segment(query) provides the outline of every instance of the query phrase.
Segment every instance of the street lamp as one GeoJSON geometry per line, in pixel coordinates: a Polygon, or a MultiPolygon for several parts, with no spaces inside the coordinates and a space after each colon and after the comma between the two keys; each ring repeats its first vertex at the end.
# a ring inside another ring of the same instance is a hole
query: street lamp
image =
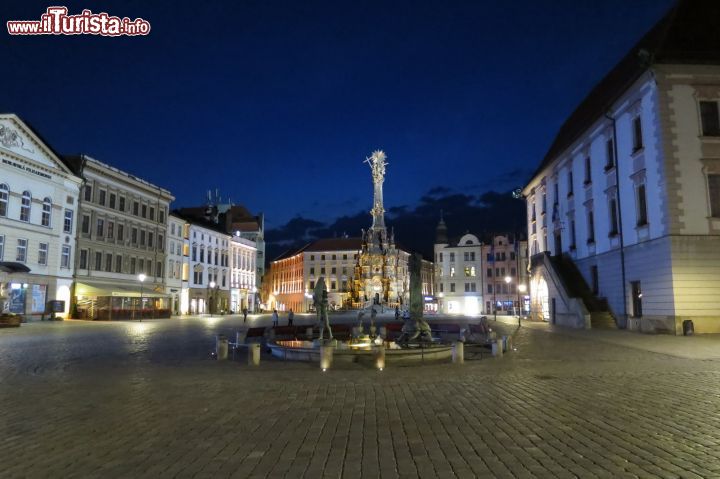
{"type": "Polygon", "coordinates": [[[210,281],[209,285],[210,291],[208,295],[208,310],[211,317],[212,317],[213,310],[212,305],[212,299],[210,298],[214,297],[214,293],[212,296],[211,294],[213,289],[215,288],[216,284],[214,281],[210,281]]]}
{"type": "Polygon", "coordinates": [[[518,317],[518,325],[520,328],[521,324],[521,317],[523,312],[522,309],[521,292],[524,296],[524,294],[527,290],[527,286],[524,284],[519,284],[518,287],[518,304],[520,309],[518,317]]]}
{"type": "Polygon", "coordinates": [[[140,321],[142,321],[143,307],[143,287],[146,276],[143,272],[138,275],[138,279],[140,282],[140,306],[141,310],[140,315],[140,321]]]}

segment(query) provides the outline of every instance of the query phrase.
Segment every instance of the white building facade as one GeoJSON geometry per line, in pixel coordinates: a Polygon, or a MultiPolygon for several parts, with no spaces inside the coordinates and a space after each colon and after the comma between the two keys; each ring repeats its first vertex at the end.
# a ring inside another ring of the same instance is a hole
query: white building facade
{"type": "Polygon", "coordinates": [[[82,181],[65,161],[58,155],[26,124],[14,114],[1,114],[0,119],[0,261],[4,266],[0,274],[0,286],[9,298],[6,308],[12,313],[21,314],[26,319],[40,319],[49,314],[47,303],[52,300],[62,301],[56,315],[67,318],[70,310],[73,267],[79,189],[82,181]]]}
{"type": "MultiPolygon", "coordinates": [[[[456,243],[438,242],[434,245],[435,261],[435,293],[438,299],[438,312],[442,314],[454,314],[472,316],[481,315],[483,308],[482,257],[482,244],[476,236],[470,233],[463,235],[456,243]]],[[[447,241],[447,237],[439,239],[439,241],[447,241]]],[[[445,225],[442,219],[440,227],[445,225]]]]}
{"type": "Polygon", "coordinates": [[[231,237],[230,246],[230,311],[240,313],[245,309],[251,312],[256,311],[257,285],[257,271],[256,266],[258,259],[258,251],[255,242],[237,235],[231,237]]]}
{"type": "Polygon", "coordinates": [[[170,307],[173,315],[188,314],[189,308],[189,244],[189,224],[184,220],[170,213],[168,218],[167,237],[166,291],[170,298],[170,307]]]}
{"type": "MultiPolygon", "coordinates": [[[[532,259],[531,294],[533,315],[540,319],[575,327],[594,327],[606,314],[618,327],[636,330],[682,333],[684,320],[693,320],[695,332],[720,332],[720,101],[720,46],[699,42],[692,52],[672,43],[674,38],[689,37],[715,27],[710,24],[687,26],[668,16],[633,49],[593,90],[564,125],[538,171],[523,192],[527,200],[527,221],[532,259]],[[642,61],[650,56],[654,64],[642,61]]],[[[677,10],[692,8],[691,2],[679,2],[677,10]]],[[[689,12],[675,11],[681,16],[689,12]]]]}
{"type": "Polygon", "coordinates": [[[200,221],[186,218],[189,224],[189,242],[190,256],[188,262],[189,277],[188,282],[189,314],[218,314],[230,312],[230,235],[224,232],[215,225],[208,222],[200,225],[200,221]]]}

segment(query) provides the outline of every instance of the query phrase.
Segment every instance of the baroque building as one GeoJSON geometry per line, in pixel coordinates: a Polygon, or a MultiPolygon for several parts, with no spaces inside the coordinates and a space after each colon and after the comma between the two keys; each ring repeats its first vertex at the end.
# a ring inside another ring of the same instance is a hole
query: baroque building
{"type": "Polygon", "coordinates": [[[677,334],[692,321],[696,332],[720,332],[720,121],[720,37],[717,33],[718,2],[680,0],[590,92],[563,124],[544,159],[523,192],[527,202],[527,224],[530,243],[532,316],[543,320],[574,327],[616,327],[645,331],[661,331],[677,334]]]}
{"type": "Polygon", "coordinates": [[[24,319],[40,319],[49,313],[48,301],[59,301],[55,312],[62,317],[68,317],[70,311],[73,264],[76,252],[75,239],[79,190],[82,180],[67,161],[53,150],[30,126],[14,114],[1,114],[0,119],[0,290],[4,290],[8,297],[7,308],[12,313],[23,315],[24,319]]]}

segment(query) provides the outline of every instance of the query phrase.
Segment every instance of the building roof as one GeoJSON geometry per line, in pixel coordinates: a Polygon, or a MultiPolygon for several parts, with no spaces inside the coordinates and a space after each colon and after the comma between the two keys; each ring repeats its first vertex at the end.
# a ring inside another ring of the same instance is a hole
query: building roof
{"type": "Polygon", "coordinates": [[[338,251],[360,251],[362,244],[362,239],[358,237],[356,238],[335,238],[319,239],[311,242],[298,249],[288,250],[283,253],[272,261],[279,261],[294,256],[303,252],[315,252],[338,251]]]}
{"type": "Polygon", "coordinates": [[[537,176],[611,108],[614,102],[646,71],[654,64],[720,64],[720,34],[718,34],[718,23],[720,19],[720,2],[716,0],[679,0],[671,10],[648,32],[640,40],[589,93],[562,125],[533,178],[537,176]]]}
{"type": "Polygon", "coordinates": [[[152,189],[160,191],[171,198],[170,202],[175,198],[170,191],[118,168],[100,161],[87,155],[82,154],[80,155],[65,155],[62,157],[65,162],[78,176],[83,177],[83,173],[88,163],[101,167],[114,172],[124,177],[126,177],[152,189]]]}
{"type": "Polygon", "coordinates": [[[175,209],[171,211],[171,215],[183,220],[192,225],[196,225],[210,230],[215,231],[224,235],[229,235],[231,234],[224,229],[222,224],[218,224],[208,220],[202,217],[197,217],[187,214],[183,211],[175,209]]]}

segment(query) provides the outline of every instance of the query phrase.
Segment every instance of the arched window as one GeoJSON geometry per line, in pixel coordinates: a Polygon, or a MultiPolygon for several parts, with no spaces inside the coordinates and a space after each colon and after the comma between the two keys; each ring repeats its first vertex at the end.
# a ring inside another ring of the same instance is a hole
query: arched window
{"type": "Polygon", "coordinates": [[[42,226],[46,226],[47,227],[51,226],[51,218],[52,202],[51,198],[47,197],[43,199],[42,215],[41,222],[42,226]]]}
{"type": "Polygon", "coordinates": [[[30,218],[31,203],[32,199],[31,195],[29,191],[24,191],[22,194],[21,207],[20,216],[20,220],[25,222],[29,222],[30,218]]]}
{"type": "Polygon", "coordinates": [[[8,206],[8,198],[9,188],[7,184],[0,184],[0,216],[7,216],[8,206]]]}

